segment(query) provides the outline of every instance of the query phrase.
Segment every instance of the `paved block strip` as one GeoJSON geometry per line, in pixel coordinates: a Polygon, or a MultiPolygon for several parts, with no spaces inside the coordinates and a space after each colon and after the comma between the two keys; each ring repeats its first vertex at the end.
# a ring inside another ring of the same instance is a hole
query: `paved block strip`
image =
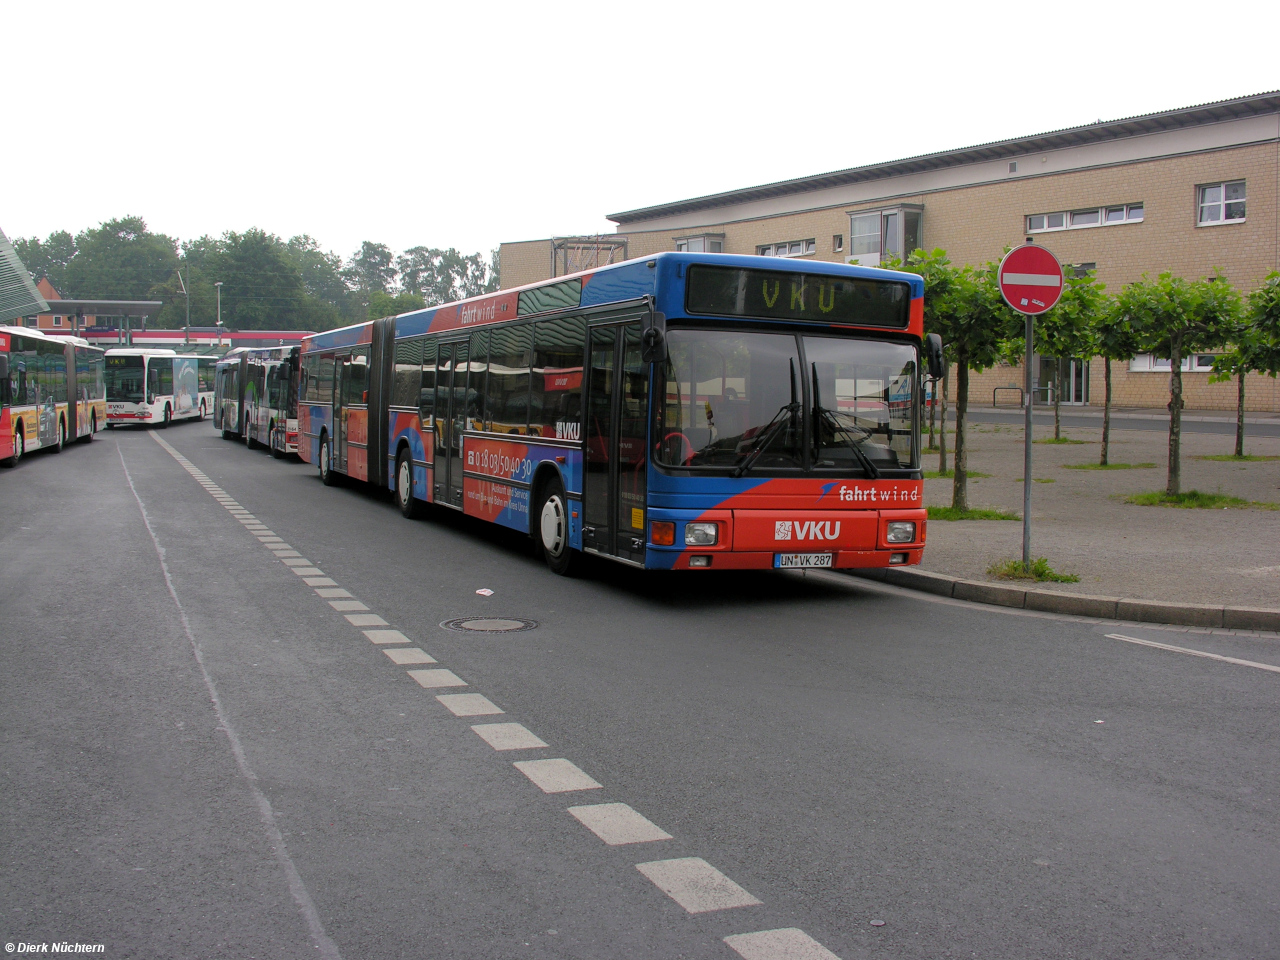
{"type": "Polygon", "coordinates": [[[376,614],[366,613],[354,613],[350,614],[346,614],[346,619],[354,626],[364,627],[367,626],[388,626],[388,622],[376,614]]]}
{"type": "Polygon", "coordinates": [[[701,858],[690,857],[637,864],[637,869],[675,901],[691,913],[701,913],[748,906],[762,905],[760,901],[701,858]]]}
{"type": "Polygon", "coordinates": [[[503,710],[495,705],[481,694],[448,694],[438,695],[436,699],[456,716],[467,717],[504,714],[503,710]]]}
{"type": "Polygon", "coordinates": [[[520,723],[510,722],[472,725],[471,729],[495,750],[502,751],[543,748],[549,746],[520,723]]]}
{"type": "Polygon", "coordinates": [[[365,637],[375,644],[386,644],[390,643],[401,644],[406,644],[410,642],[408,638],[400,630],[389,629],[377,630],[362,630],[365,637]]]}
{"type": "Polygon", "coordinates": [[[435,659],[419,648],[413,647],[395,647],[383,649],[384,654],[393,662],[399,665],[422,664],[431,664],[438,663],[435,659]]]}
{"type": "Polygon", "coordinates": [[[638,813],[627,804],[618,802],[601,804],[576,806],[568,808],[568,812],[603,841],[610,846],[660,841],[673,838],[669,834],[638,813]]]}
{"type": "Polygon", "coordinates": [[[746,960],[841,960],[838,956],[827,949],[799,928],[785,928],[724,937],[724,942],[746,960]]]}
{"type": "Polygon", "coordinates": [[[557,793],[591,789],[601,789],[602,785],[593,779],[565,758],[525,761],[517,761],[513,765],[545,793],[557,793]]]}
{"type": "Polygon", "coordinates": [[[329,604],[334,610],[341,611],[368,611],[369,608],[363,602],[353,599],[339,600],[341,599],[329,600],[329,604]]]}
{"type": "Polygon", "coordinates": [[[421,686],[429,689],[433,688],[467,686],[466,682],[457,677],[452,671],[445,669],[423,669],[421,670],[411,670],[407,673],[421,686]]]}

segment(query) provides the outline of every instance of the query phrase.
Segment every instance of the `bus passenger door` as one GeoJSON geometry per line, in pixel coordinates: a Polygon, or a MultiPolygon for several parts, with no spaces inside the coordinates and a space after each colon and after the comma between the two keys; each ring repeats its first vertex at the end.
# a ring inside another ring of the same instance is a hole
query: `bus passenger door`
{"type": "Polygon", "coordinates": [[[463,503],[463,464],[462,455],[463,433],[466,427],[467,410],[466,399],[469,347],[468,341],[440,345],[439,353],[435,409],[435,440],[434,477],[436,502],[460,508],[463,503]]]}
{"type": "Polygon", "coordinates": [[[648,369],[641,359],[640,327],[638,323],[592,328],[590,338],[588,400],[586,407],[583,544],[590,550],[640,563],[644,562],[647,477],[648,369]]]}
{"type": "Polygon", "coordinates": [[[347,380],[350,374],[351,355],[335,357],[335,371],[333,405],[333,425],[334,435],[332,459],[332,469],[343,474],[347,474],[347,428],[348,410],[345,397],[347,380]]]}

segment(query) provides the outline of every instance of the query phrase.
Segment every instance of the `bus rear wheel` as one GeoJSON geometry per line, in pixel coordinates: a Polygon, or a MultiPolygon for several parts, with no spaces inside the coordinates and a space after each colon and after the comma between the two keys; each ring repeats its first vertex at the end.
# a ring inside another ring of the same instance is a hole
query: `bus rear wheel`
{"type": "Polygon", "coordinates": [[[161,429],[166,429],[170,426],[171,420],[171,409],[166,403],[163,414],[163,419],[160,425],[161,429]]]}
{"type": "Polygon", "coordinates": [[[14,437],[13,456],[0,461],[0,465],[8,467],[16,467],[25,453],[25,430],[23,425],[20,421],[14,428],[14,437]]]}
{"type": "Polygon", "coordinates": [[[281,459],[286,455],[282,443],[278,443],[276,424],[272,423],[269,435],[269,447],[272,458],[281,459]]]}
{"type": "Polygon", "coordinates": [[[538,522],[538,537],[545,561],[552,572],[562,576],[571,576],[576,572],[581,560],[580,555],[570,545],[569,526],[569,513],[563,483],[557,478],[543,487],[537,514],[538,522]]]}
{"type": "Polygon", "coordinates": [[[422,502],[413,496],[412,467],[412,458],[408,448],[403,448],[397,457],[396,470],[396,497],[399,508],[403,516],[409,519],[418,519],[422,514],[422,502]]]}
{"type": "Polygon", "coordinates": [[[90,429],[88,433],[78,438],[76,442],[83,444],[89,443],[93,440],[98,428],[96,417],[96,410],[91,415],[90,429]]]}
{"type": "Polygon", "coordinates": [[[61,452],[66,442],[66,432],[65,421],[60,420],[58,425],[57,438],[54,444],[51,445],[50,452],[56,454],[61,452]]]}

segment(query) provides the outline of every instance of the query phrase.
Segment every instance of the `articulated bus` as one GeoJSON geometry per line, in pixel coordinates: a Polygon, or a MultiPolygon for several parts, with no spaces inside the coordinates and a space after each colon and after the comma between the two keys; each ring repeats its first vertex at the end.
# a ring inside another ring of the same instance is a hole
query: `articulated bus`
{"type": "Polygon", "coordinates": [[[203,420],[213,405],[213,375],[216,358],[211,356],[181,355],[170,349],[113,348],[106,351],[107,427],[125,424],[154,424],[166,428],[173,420],[193,418],[203,420]]]}
{"type": "Polygon", "coordinates": [[[276,459],[298,452],[297,408],[298,404],[297,375],[299,367],[299,347],[295,345],[259,348],[237,348],[227,353],[217,364],[215,378],[214,428],[222,431],[223,439],[242,437],[250,448],[257,446],[266,447],[276,459]]]}
{"type": "Polygon", "coordinates": [[[0,464],[13,467],[26,453],[45,448],[58,453],[69,441],[89,442],[106,421],[104,351],[77,337],[52,337],[30,328],[0,326],[0,464]]]}
{"type": "Polygon", "coordinates": [[[922,361],[934,377],[941,372],[941,342],[923,335],[923,280],[915,275],[855,266],[717,254],[664,253],[567,277],[316,335],[303,340],[299,413],[300,453],[329,485],[341,474],[393,490],[406,517],[428,502],[514,528],[536,538],[552,571],[567,574],[585,552],[647,569],[848,568],[919,563],[926,535],[920,444],[922,361]]]}

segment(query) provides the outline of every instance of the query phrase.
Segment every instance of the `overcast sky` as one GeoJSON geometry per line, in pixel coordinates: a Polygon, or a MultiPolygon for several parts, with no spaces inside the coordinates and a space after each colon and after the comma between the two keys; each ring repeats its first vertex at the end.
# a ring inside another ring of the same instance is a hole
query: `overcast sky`
{"type": "Polygon", "coordinates": [[[5,6],[7,92],[25,112],[10,112],[1,160],[0,226],[10,238],[84,229],[109,218],[138,213],[155,230],[183,239],[257,226],[286,238],[304,232],[346,257],[366,238],[400,249],[418,245],[488,251],[499,242],[614,230],[606,214],[740,187],[1278,89],[1280,3],[1022,2],[879,3],[851,2],[552,4],[381,2],[64,3],[48,0],[5,6]]]}

